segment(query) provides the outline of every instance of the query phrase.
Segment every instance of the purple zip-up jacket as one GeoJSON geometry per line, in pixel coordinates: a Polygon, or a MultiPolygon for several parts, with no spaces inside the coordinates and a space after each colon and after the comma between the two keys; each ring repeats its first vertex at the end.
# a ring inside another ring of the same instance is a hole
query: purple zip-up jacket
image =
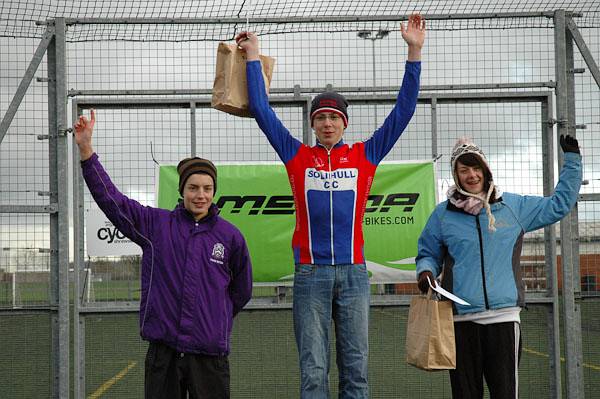
{"type": "Polygon", "coordinates": [[[81,162],[83,176],[95,201],[111,222],[126,236],[139,245],[143,249],[141,277],[140,332],[143,339],[154,342],[161,342],[181,352],[224,356],[229,353],[233,318],[251,298],[252,284],[251,263],[246,243],[240,231],[233,225],[219,216],[217,207],[213,204],[207,216],[197,222],[181,203],[172,211],[144,206],[119,192],[100,163],[97,155],[93,154],[91,158],[81,162]]]}

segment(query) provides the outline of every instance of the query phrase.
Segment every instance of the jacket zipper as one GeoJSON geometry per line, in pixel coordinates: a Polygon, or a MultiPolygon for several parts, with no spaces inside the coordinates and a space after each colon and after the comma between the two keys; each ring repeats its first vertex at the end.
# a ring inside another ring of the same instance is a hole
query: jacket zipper
{"type": "Polygon", "coordinates": [[[328,160],[329,174],[328,176],[329,184],[330,220],[330,236],[331,258],[332,264],[335,264],[334,247],[334,239],[333,216],[333,199],[332,197],[333,195],[331,177],[332,172],[331,161],[331,149],[327,149],[328,160]]]}
{"type": "Polygon", "coordinates": [[[489,310],[489,305],[486,285],[485,272],[484,254],[483,249],[483,243],[481,227],[479,217],[480,216],[476,215],[476,225],[478,234],[480,251],[481,273],[482,273],[483,295],[484,293],[485,306],[486,310],[489,310]]]}

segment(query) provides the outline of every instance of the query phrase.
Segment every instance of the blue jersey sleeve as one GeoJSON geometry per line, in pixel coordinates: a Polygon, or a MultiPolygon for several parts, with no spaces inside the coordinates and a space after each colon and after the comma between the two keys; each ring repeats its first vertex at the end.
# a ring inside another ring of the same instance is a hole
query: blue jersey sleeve
{"type": "Polygon", "coordinates": [[[375,165],[378,165],[385,156],[393,147],[405,129],[415,112],[417,101],[420,82],[421,62],[406,62],[405,71],[402,84],[398,94],[395,106],[387,117],[381,127],[375,131],[371,138],[365,141],[365,148],[367,159],[375,165]]]}
{"type": "Polygon", "coordinates": [[[287,128],[281,122],[269,104],[262,72],[260,61],[251,61],[246,63],[247,77],[247,82],[250,111],[264,134],[283,162],[286,163],[294,157],[302,143],[291,135],[287,128]]]}

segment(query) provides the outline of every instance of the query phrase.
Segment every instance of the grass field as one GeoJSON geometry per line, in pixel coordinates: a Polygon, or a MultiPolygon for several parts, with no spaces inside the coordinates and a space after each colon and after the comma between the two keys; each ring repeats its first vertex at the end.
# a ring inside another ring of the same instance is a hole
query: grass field
{"type": "MultiPolygon", "coordinates": [[[[230,357],[232,380],[232,398],[298,398],[298,376],[297,355],[292,327],[291,310],[281,310],[255,310],[242,312],[236,320],[232,342],[232,353],[230,357]]],[[[85,316],[85,333],[86,397],[91,398],[142,398],[144,357],[147,346],[139,337],[137,314],[95,314],[85,316]]],[[[404,339],[408,309],[404,307],[373,307],[371,311],[370,342],[370,389],[372,398],[450,398],[449,380],[447,372],[428,373],[409,366],[405,363],[404,339]]],[[[46,398],[51,394],[51,364],[50,319],[47,314],[4,314],[0,316],[1,355],[3,360],[0,364],[0,397],[17,398],[46,398]]],[[[520,368],[520,398],[545,398],[550,396],[549,386],[551,373],[548,361],[547,313],[543,306],[531,305],[522,314],[523,351],[520,368]]],[[[585,388],[586,398],[597,397],[600,385],[600,298],[584,300],[581,304],[585,388]]],[[[337,394],[337,375],[334,350],[332,355],[331,394],[337,394]]],[[[566,384],[563,377],[563,389],[566,384]]]]}

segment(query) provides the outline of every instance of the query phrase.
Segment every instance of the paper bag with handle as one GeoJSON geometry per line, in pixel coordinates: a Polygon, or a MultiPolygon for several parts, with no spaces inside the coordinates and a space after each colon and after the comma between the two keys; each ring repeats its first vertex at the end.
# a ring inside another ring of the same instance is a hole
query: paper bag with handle
{"type": "Polygon", "coordinates": [[[456,369],[456,357],[454,327],[451,301],[439,301],[432,297],[432,292],[430,288],[427,295],[417,295],[412,297],[409,311],[406,336],[406,345],[407,363],[421,369],[429,371],[456,369]]]}
{"type": "MultiPolygon", "coordinates": [[[[237,116],[248,117],[252,116],[249,111],[248,102],[246,71],[246,55],[244,51],[238,48],[237,44],[229,44],[220,42],[218,47],[217,54],[216,73],[212,91],[211,107],[237,116]]],[[[269,89],[275,62],[274,58],[262,55],[260,55],[265,86],[267,93],[269,89]]]]}

